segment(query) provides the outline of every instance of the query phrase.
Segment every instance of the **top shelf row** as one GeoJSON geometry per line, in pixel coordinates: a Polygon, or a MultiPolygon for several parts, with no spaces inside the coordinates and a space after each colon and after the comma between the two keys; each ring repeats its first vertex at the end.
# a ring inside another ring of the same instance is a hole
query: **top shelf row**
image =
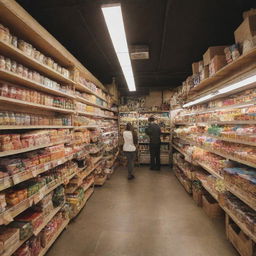
{"type": "MultiPolygon", "coordinates": [[[[46,30],[35,20],[18,4],[13,0],[0,0],[0,55],[3,54],[5,58],[9,58],[21,66],[24,65],[25,70],[28,68],[40,73],[39,75],[45,75],[47,79],[54,79],[53,83],[58,83],[71,86],[75,89],[83,91],[95,95],[102,100],[107,101],[107,95],[110,95],[101,82],[96,78],[71,54],[46,30]],[[80,80],[85,80],[86,82],[80,83],[80,80]],[[95,85],[97,90],[89,90],[94,88],[95,85]]],[[[21,80],[14,82],[19,82],[23,85],[28,86],[28,83],[24,84],[21,80]]],[[[43,90],[45,89],[38,86],[33,86],[38,88],[43,90]]],[[[62,94],[61,96],[67,96],[62,94]]]]}

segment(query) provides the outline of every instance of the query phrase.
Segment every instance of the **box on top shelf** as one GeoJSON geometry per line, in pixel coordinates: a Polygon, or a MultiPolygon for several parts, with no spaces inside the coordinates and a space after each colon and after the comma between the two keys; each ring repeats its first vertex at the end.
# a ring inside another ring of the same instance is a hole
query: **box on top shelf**
{"type": "Polygon", "coordinates": [[[204,66],[202,71],[200,73],[200,81],[202,81],[209,77],[209,65],[205,66],[204,66]]]}
{"type": "Polygon", "coordinates": [[[237,43],[244,44],[242,43],[246,40],[252,39],[251,38],[256,35],[256,15],[251,16],[247,17],[235,31],[234,34],[235,38],[235,42],[237,43]]]}
{"type": "Polygon", "coordinates": [[[193,74],[195,74],[199,73],[199,62],[195,62],[193,63],[192,64],[192,70],[193,74]]]}
{"type": "Polygon", "coordinates": [[[256,9],[250,9],[250,10],[243,12],[243,19],[246,19],[247,17],[256,15],[256,9]]]}
{"type": "Polygon", "coordinates": [[[203,61],[205,66],[210,64],[212,58],[217,55],[224,55],[224,49],[228,46],[211,46],[213,47],[209,47],[207,51],[204,53],[203,57],[203,61]]]}
{"type": "Polygon", "coordinates": [[[223,55],[217,55],[213,57],[210,63],[209,68],[209,72],[210,76],[214,75],[215,73],[227,64],[226,59],[227,58],[223,55]]]}

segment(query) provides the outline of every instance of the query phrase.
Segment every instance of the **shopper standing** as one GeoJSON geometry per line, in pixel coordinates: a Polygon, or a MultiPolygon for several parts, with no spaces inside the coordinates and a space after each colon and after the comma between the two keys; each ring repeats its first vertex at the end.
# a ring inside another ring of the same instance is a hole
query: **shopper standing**
{"type": "Polygon", "coordinates": [[[160,138],[161,134],[161,130],[159,125],[155,122],[155,118],[152,116],[148,118],[149,124],[145,131],[148,136],[149,136],[150,140],[149,148],[150,150],[150,161],[151,159],[150,168],[152,170],[160,170],[160,150],[161,140],[160,138]]]}
{"type": "Polygon", "coordinates": [[[138,142],[138,140],[137,133],[135,132],[133,127],[131,123],[127,123],[126,128],[126,129],[123,133],[123,137],[124,141],[123,150],[127,158],[128,164],[128,180],[134,179],[136,177],[133,175],[134,163],[136,155],[136,146],[138,142]]]}

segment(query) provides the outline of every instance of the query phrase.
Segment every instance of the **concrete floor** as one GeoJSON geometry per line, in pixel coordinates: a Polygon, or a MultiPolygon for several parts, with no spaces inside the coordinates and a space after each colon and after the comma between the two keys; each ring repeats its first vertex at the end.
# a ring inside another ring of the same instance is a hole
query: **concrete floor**
{"type": "Polygon", "coordinates": [[[213,221],[205,214],[201,208],[197,207],[192,198],[188,195],[172,173],[166,169],[159,172],[155,172],[149,171],[147,167],[136,168],[136,179],[130,182],[126,178],[126,170],[122,169],[117,170],[110,180],[101,188],[97,188],[85,207],[78,217],[72,222],[55,243],[46,256],[168,256],[236,256],[238,255],[229,242],[225,239],[224,220],[213,221]]]}

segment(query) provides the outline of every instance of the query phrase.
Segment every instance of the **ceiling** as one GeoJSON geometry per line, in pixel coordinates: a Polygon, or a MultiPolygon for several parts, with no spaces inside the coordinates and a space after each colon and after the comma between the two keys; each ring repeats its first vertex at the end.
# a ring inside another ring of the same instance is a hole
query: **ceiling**
{"type": "MultiPolygon", "coordinates": [[[[230,44],[234,42],[234,31],[242,21],[242,12],[256,6],[255,0],[147,0],[120,0],[122,7],[124,22],[128,41],[128,45],[148,45],[150,50],[150,60],[136,60],[132,61],[136,84],[138,92],[145,92],[151,89],[173,88],[179,86],[191,72],[191,63],[200,60],[209,46],[230,44]]],[[[103,83],[111,83],[112,77],[116,77],[119,86],[124,94],[128,91],[116,56],[106,28],[100,6],[113,1],[95,0],[17,0],[34,18],[52,34],[88,69],[103,83]]]]}

